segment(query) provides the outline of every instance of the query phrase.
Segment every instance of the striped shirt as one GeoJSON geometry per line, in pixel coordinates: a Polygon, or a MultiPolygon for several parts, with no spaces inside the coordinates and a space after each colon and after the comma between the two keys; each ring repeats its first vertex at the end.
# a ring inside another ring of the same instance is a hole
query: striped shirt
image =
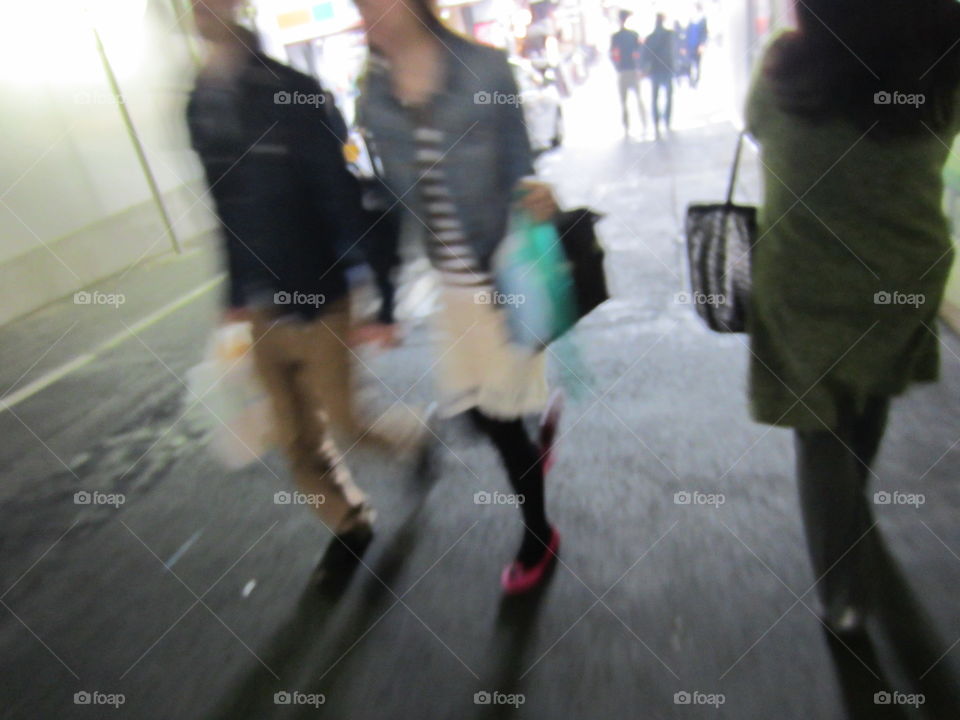
{"type": "Polygon", "coordinates": [[[427,227],[426,250],[432,266],[439,272],[443,284],[468,287],[489,285],[492,281],[491,274],[482,271],[460,221],[442,169],[444,134],[421,120],[414,134],[416,149],[416,168],[419,179],[418,187],[426,217],[422,219],[427,227]]]}

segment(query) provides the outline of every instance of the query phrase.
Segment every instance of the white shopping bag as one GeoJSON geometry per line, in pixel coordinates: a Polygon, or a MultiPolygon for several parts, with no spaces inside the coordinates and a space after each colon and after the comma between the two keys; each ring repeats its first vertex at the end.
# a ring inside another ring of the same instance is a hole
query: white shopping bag
{"type": "Polygon", "coordinates": [[[229,469],[239,469],[262,457],[271,446],[274,420],[269,398],[256,373],[252,351],[252,329],[250,323],[231,323],[217,329],[209,342],[204,361],[188,372],[188,404],[203,414],[213,431],[210,448],[215,457],[229,469]]]}

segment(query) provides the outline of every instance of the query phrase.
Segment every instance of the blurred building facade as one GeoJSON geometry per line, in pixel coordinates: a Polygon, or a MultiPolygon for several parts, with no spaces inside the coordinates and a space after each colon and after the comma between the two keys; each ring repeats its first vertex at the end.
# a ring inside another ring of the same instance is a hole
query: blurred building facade
{"type": "MultiPolygon", "coordinates": [[[[0,30],[0,126],[4,133],[0,171],[0,215],[4,234],[0,249],[0,324],[134,265],[180,250],[208,237],[214,225],[199,166],[190,149],[181,118],[200,52],[189,34],[190,0],[54,0],[50,2],[7,4],[0,30]]],[[[571,86],[584,77],[591,59],[605,55],[612,23],[622,6],[635,11],[634,26],[642,32],[659,10],[682,21],[694,9],[694,0],[437,0],[439,14],[455,29],[513,53],[539,56],[558,66],[571,86]]],[[[248,0],[247,17],[271,55],[321,79],[333,92],[349,121],[365,54],[360,18],[351,0],[248,0]]],[[[793,21],[790,0],[704,0],[715,40],[735,48],[732,93],[743,98],[752,66],[773,30],[793,21]]],[[[960,222],[960,159],[955,155],[947,172],[947,208],[960,222]]],[[[955,271],[947,311],[960,323],[960,271],[955,271]]]]}

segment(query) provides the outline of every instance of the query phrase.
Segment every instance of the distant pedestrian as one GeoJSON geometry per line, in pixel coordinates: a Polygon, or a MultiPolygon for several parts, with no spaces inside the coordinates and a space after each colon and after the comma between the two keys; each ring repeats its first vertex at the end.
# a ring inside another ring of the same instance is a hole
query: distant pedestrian
{"type": "Polygon", "coordinates": [[[671,126],[674,82],[677,46],[675,33],[666,27],[666,16],[660,12],[656,17],[655,31],[648,36],[644,44],[644,64],[652,84],[652,112],[655,134],[658,139],[661,135],[660,128],[662,119],[664,129],[669,131],[671,126]],[[660,101],[661,92],[664,96],[665,106],[661,109],[660,101]]]}
{"type": "Polygon", "coordinates": [[[876,528],[867,488],[886,424],[891,399],[915,382],[936,380],[939,370],[937,316],[954,253],[949,226],[942,210],[943,169],[960,126],[960,45],[960,5],[951,0],[904,4],[898,0],[809,0],[798,5],[799,29],[782,35],[767,51],[747,101],[747,127],[761,144],[766,191],[758,241],[753,254],[753,300],[748,324],[752,351],[750,390],[753,413],[760,422],[794,428],[798,479],[805,529],[825,623],[836,632],[857,632],[871,604],[876,528]]]}
{"type": "Polygon", "coordinates": [[[694,87],[698,85],[701,75],[703,49],[708,39],[708,28],[707,19],[702,4],[697,3],[695,16],[688,25],[685,32],[685,41],[688,69],[689,86],[694,87]]]}
{"type": "Polygon", "coordinates": [[[643,46],[638,34],[634,31],[627,29],[626,25],[631,13],[626,10],[620,10],[620,28],[611,38],[610,56],[617,72],[619,95],[622,113],[622,121],[625,134],[629,133],[629,119],[628,98],[631,91],[635,96],[638,110],[645,135],[647,128],[647,116],[641,93],[642,65],[642,54],[643,46]]]}
{"type": "Polygon", "coordinates": [[[677,20],[673,24],[674,42],[674,75],[677,82],[682,78],[688,77],[690,68],[687,52],[686,37],[686,27],[677,20]]]}
{"type": "Polygon", "coordinates": [[[546,515],[544,478],[556,415],[548,414],[547,432],[539,445],[529,437],[523,416],[543,410],[547,401],[544,356],[511,343],[504,308],[495,303],[491,261],[507,231],[508,217],[516,198],[537,221],[549,220],[558,207],[548,186],[524,179],[534,173],[530,144],[519,103],[516,83],[504,54],[451,32],[436,17],[428,0],[405,3],[392,0],[358,0],[372,54],[360,100],[362,117],[382,160],[385,181],[396,196],[405,198],[409,225],[423,236],[425,249],[440,283],[435,358],[444,415],[467,414],[500,453],[526,528],[517,553],[500,578],[505,593],[520,593],[541,584],[559,549],[559,535],[546,515]]]}

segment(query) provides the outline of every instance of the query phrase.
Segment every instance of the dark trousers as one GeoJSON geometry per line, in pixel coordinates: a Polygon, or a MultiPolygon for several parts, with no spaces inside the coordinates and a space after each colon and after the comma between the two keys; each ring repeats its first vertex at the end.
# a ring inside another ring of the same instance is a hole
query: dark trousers
{"type": "Polygon", "coordinates": [[[655,129],[659,130],[659,121],[662,118],[667,129],[669,129],[672,115],[673,83],[673,76],[660,77],[653,75],[651,76],[652,98],[652,113],[655,129]],[[665,107],[662,113],[659,105],[661,91],[665,92],[665,107]]]}
{"type": "Polygon", "coordinates": [[[373,273],[376,287],[381,299],[381,304],[377,316],[377,322],[390,325],[395,322],[394,312],[395,306],[396,285],[394,277],[395,268],[400,265],[399,246],[399,238],[401,230],[401,208],[394,208],[384,211],[367,211],[368,226],[367,235],[364,239],[367,251],[367,260],[373,273]]]}
{"type": "Polygon", "coordinates": [[[544,475],[539,450],[530,438],[521,418],[505,421],[489,417],[478,410],[473,408],[469,414],[476,427],[489,438],[498,451],[508,475],[508,479],[515,494],[524,498],[520,507],[525,524],[529,532],[543,539],[549,537],[550,529],[545,510],[544,475]]]}
{"type": "Polygon", "coordinates": [[[870,399],[863,408],[857,408],[851,399],[844,398],[839,401],[840,415],[838,426],[832,430],[795,431],[798,480],[802,512],[808,546],[820,596],[827,614],[836,616],[845,606],[866,607],[872,594],[870,582],[875,564],[875,531],[870,530],[874,522],[868,491],[870,471],[885,429],[890,401],[884,396],[870,399]]]}

